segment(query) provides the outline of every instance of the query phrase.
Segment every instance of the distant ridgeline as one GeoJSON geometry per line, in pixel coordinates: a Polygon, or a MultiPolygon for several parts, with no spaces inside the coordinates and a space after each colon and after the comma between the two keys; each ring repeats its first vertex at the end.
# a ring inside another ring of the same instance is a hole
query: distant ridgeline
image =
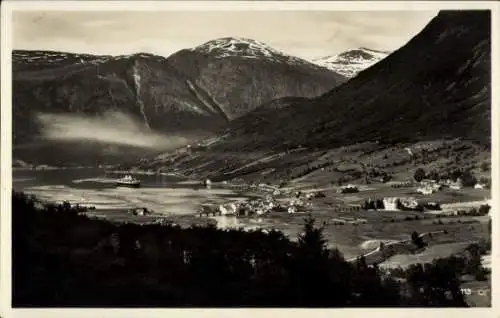
{"type": "Polygon", "coordinates": [[[376,267],[368,266],[362,257],[350,264],[337,250],[327,250],[321,229],[315,228],[312,219],[306,220],[304,231],[296,244],[276,230],[266,233],[260,231],[220,230],[213,227],[199,227],[183,228],[173,225],[154,225],[114,224],[101,220],[90,219],[68,205],[37,206],[33,198],[20,193],[12,193],[13,307],[182,307],[186,306],[217,307],[245,306],[282,307],[451,306],[466,306],[457,278],[464,270],[468,261],[457,257],[437,260],[425,266],[415,264],[400,274],[403,279],[396,280],[386,275],[376,267]]]}

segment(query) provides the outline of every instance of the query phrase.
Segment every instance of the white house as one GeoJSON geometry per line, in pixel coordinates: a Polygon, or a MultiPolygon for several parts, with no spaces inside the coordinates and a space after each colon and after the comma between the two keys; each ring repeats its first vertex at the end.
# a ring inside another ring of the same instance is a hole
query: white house
{"type": "Polygon", "coordinates": [[[425,195],[430,195],[430,194],[434,193],[434,192],[433,188],[429,187],[419,187],[421,188],[417,188],[417,192],[422,194],[425,195]]]}
{"type": "Polygon", "coordinates": [[[399,198],[395,197],[389,197],[383,199],[384,209],[390,211],[397,211],[399,210],[398,206],[399,202],[399,198]]]}

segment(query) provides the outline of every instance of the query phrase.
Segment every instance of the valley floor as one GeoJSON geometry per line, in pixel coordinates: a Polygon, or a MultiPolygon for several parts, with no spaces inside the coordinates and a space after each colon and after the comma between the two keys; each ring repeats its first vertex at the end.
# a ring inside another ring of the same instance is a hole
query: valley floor
{"type": "MultiPolygon", "coordinates": [[[[310,213],[318,223],[323,225],[325,237],[330,248],[338,248],[348,260],[367,254],[367,260],[386,268],[403,267],[461,253],[469,243],[490,239],[490,215],[456,215],[456,211],[477,209],[482,205],[489,204],[490,190],[467,187],[457,190],[446,188],[429,195],[417,193],[417,185],[397,187],[392,185],[412,180],[415,169],[422,168],[426,171],[449,171],[457,168],[470,169],[478,177],[489,177],[489,171],[483,168],[485,162],[489,163],[489,153],[478,146],[467,142],[445,140],[411,145],[381,146],[375,143],[368,143],[330,150],[320,150],[300,149],[284,153],[270,152],[255,152],[249,153],[206,148],[202,149],[182,149],[147,160],[134,167],[115,167],[115,172],[151,175],[175,175],[189,178],[185,183],[199,183],[206,178],[212,178],[212,192],[228,191],[237,193],[231,198],[215,198],[204,201],[215,207],[225,203],[271,199],[286,207],[296,200],[295,193],[300,190],[305,209],[299,213],[275,212],[259,216],[208,215],[200,217],[196,212],[201,202],[191,201],[189,207],[182,202],[177,208],[185,212],[172,216],[162,199],[167,193],[165,189],[140,189],[144,194],[140,204],[155,203],[152,208],[160,214],[145,216],[134,216],[127,212],[126,205],[135,200],[133,193],[126,192],[128,203],[116,209],[98,209],[87,213],[92,216],[120,222],[149,223],[165,220],[187,227],[193,224],[216,224],[219,228],[276,229],[281,231],[294,241],[303,229],[303,219],[310,213]],[[421,202],[439,202],[442,210],[424,212],[351,209],[370,199],[375,200],[388,197],[412,197],[421,202]],[[403,244],[398,246],[395,254],[386,255],[377,251],[381,242],[385,244],[408,241],[412,232],[440,234],[423,238],[428,247],[418,252],[403,244]],[[385,172],[392,177],[391,182],[381,183],[375,177],[367,178],[370,174],[385,172]],[[346,184],[355,185],[359,191],[355,193],[339,193],[339,189],[346,184]],[[322,192],[322,197],[304,198],[306,194],[322,192]],[[413,149],[413,157],[409,155],[408,149],[413,149]]],[[[472,303],[485,305],[484,297],[469,295],[472,303]]],[[[100,199],[105,191],[94,192],[100,199]]],[[[176,193],[169,193],[167,197],[175,199],[176,193]]],[[[474,283],[465,282],[465,287],[474,283]]]]}
{"type": "MultiPolygon", "coordinates": [[[[391,184],[413,180],[413,174],[417,168],[440,173],[460,169],[471,170],[477,178],[489,178],[489,170],[484,168],[490,161],[490,151],[484,147],[469,141],[456,140],[438,140],[409,144],[387,145],[368,142],[335,149],[316,149],[298,148],[283,152],[239,150],[235,147],[225,148],[223,139],[209,144],[171,152],[143,162],[133,168],[137,171],[161,172],[175,172],[197,180],[209,178],[246,193],[250,190],[263,197],[269,196],[273,189],[277,189],[284,194],[273,198],[279,201],[289,201],[293,192],[322,192],[326,197],[312,199],[308,210],[325,228],[325,235],[331,247],[338,247],[348,259],[368,252],[375,247],[366,248],[366,242],[401,240],[407,239],[412,231],[420,233],[446,230],[448,234],[430,241],[430,247],[423,254],[395,256],[385,262],[386,265],[397,263],[403,265],[413,263],[420,259],[430,260],[460,250],[466,243],[488,238],[488,228],[489,216],[449,216],[458,210],[476,208],[488,203],[492,193],[487,189],[464,188],[460,190],[445,189],[427,196],[416,192],[417,186],[394,188],[391,184]],[[437,202],[443,207],[441,211],[424,213],[403,211],[395,212],[377,211],[339,211],[339,207],[358,205],[369,199],[382,199],[388,197],[412,197],[424,202],[437,202]],[[340,186],[350,183],[358,187],[359,193],[338,194],[340,186]],[[366,176],[381,173],[391,175],[391,182],[382,183],[366,176]]],[[[252,227],[256,224],[264,228],[276,228],[285,232],[293,239],[300,232],[303,216],[276,213],[264,218],[218,217],[218,224],[224,224],[219,219],[225,219],[228,226],[252,227]]]]}

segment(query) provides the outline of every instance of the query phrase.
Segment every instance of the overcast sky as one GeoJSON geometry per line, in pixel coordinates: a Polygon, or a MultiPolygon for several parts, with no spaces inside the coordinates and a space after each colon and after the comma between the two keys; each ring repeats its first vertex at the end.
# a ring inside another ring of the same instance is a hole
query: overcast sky
{"type": "Polygon", "coordinates": [[[194,47],[210,40],[222,37],[234,36],[251,38],[264,42],[277,49],[293,55],[309,59],[339,53],[346,50],[361,47],[392,51],[402,46],[421,30],[437,13],[437,11],[371,11],[248,11],[230,12],[224,11],[116,12],[98,12],[14,11],[13,16],[13,49],[54,50],[71,52],[114,55],[147,52],[167,56],[181,49],[194,47]]]}

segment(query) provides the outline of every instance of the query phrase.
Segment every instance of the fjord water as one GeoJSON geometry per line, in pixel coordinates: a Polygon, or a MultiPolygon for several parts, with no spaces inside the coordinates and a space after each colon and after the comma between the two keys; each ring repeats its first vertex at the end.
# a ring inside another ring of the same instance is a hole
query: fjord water
{"type": "Polygon", "coordinates": [[[194,224],[199,225],[211,223],[220,228],[267,229],[277,229],[283,232],[291,238],[295,239],[303,224],[303,216],[290,220],[286,215],[273,217],[241,218],[233,216],[210,216],[199,217],[197,212],[201,205],[205,204],[212,205],[256,198],[257,194],[245,193],[239,193],[226,186],[214,184],[209,190],[201,182],[193,181],[170,175],[133,175],[141,180],[141,188],[134,188],[116,187],[114,181],[125,174],[108,173],[103,169],[90,168],[86,169],[29,170],[13,169],[13,189],[34,195],[39,199],[48,202],[61,203],[65,201],[83,206],[94,206],[96,210],[91,210],[87,212],[90,216],[95,216],[114,221],[130,221],[136,223],[146,223],[161,219],[166,219],[187,227],[194,224]],[[128,212],[130,208],[145,207],[156,212],[151,215],[141,216],[135,216],[128,212]]]}
{"type": "Polygon", "coordinates": [[[71,203],[95,207],[97,211],[125,210],[136,207],[144,207],[151,209],[157,213],[170,216],[195,214],[200,205],[208,203],[219,203],[229,200],[245,199],[230,189],[213,187],[212,189],[207,189],[199,182],[188,181],[179,177],[163,175],[143,175],[135,176],[141,180],[141,187],[137,189],[116,187],[114,181],[122,175],[108,173],[103,169],[59,169],[57,170],[13,170],[13,189],[35,195],[40,199],[53,202],[60,202],[67,201],[71,203]]]}

